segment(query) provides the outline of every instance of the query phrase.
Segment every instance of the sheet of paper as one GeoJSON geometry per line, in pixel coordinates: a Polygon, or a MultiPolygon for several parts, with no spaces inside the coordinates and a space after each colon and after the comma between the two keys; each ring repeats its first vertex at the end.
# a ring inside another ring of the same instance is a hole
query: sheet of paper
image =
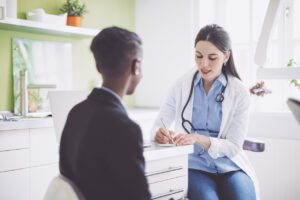
{"type": "Polygon", "coordinates": [[[172,147],[177,146],[175,144],[171,144],[167,143],[168,144],[157,144],[158,146],[163,147],[172,147]]]}

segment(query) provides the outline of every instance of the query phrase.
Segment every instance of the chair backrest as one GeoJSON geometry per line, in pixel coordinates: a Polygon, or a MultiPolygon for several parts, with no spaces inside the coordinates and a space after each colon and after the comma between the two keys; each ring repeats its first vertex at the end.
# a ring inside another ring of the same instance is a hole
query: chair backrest
{"type": "Polygon", "coordinates": [[[243,149],[246,150],[254,152],[263,152],[265,149],[265,142],[258,140],[254,138],[246,138],[243,144],[243,149]]]}
{"type": "Polygon", "coordinates": [[[74,184],[74,183],[65,177],[61,176],[63,175],[59,175],[53,179],[48,187],[48,188],[44,197],[44,200],[86,200],[78,189],[74,184]]]}

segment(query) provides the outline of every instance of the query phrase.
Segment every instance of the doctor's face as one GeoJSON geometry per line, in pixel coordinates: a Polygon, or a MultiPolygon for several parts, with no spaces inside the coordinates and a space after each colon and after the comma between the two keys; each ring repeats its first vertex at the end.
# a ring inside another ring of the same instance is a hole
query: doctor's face
{"type": "Polygon", "coordinates": [[[229,53],[224,53],[218,49],[215,45],[208,41],[198,41],[195,47],[195,60],[198,67],[199,72],[204,81],[211,82],[212,82],[217,79],[217,77],[221,74],[223,65],[227,61],[229,57],[229,53]]]}

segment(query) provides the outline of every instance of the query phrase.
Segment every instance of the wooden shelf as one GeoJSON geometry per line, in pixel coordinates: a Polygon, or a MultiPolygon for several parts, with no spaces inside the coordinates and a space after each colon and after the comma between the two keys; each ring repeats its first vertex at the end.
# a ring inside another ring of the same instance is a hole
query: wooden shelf
{"type": "Polygon", "coordinates": [[[48,34],[51,35],[66,36],[83,38],[87,38],[92,37],[98,34],[100,30],[84,28],[80,27],[64,26],[59,25],[49,24],[38,22],[27,20],[9,18],[5,18],[7,19],[0,20],[0,29],[8,30],[25,32],[34,33],[48,34]]]}

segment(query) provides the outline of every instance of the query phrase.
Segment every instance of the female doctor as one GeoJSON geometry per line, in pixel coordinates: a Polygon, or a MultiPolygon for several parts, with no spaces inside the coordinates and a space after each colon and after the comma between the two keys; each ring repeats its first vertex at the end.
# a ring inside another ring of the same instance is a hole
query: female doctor
{"type": "Polygon", "coordinates": [[[195,40],[195,60],[198,68],[188,73],[178,80],[171,91],[165,103],[161,108],[153,128],[154,138],[156,142],[161,144],[174,142],[177,145],[186,145],[190,144],[194,145],[194,153],[189,155],[188,188],[188,198],[191,200],[213,200],[217,199],[246,200],[258,199],[258,190],[256,176],[254,171],[242,148],[245,137],[248,118],[249,104],[249,97],[248,90],[244,87],[236,70],[233,58],[230,39],[228,33],[220,26],[213,24],[203,27],[199,32],[195,40]],[[165,127],[169,129],[172,124],[174,124],[174,131],[168,131],[165,127]]]}

